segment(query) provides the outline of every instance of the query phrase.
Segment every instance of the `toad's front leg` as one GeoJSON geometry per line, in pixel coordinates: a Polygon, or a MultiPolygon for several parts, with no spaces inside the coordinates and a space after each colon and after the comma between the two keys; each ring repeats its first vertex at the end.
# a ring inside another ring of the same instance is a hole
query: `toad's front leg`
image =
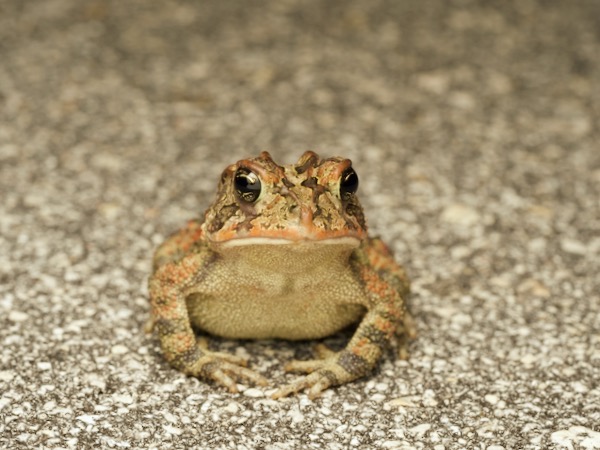
{"type": "Polygon", "coordinates": [[[293,361],[285,367],[286,371],[307,373],[309,374],[277,390],[271,397],[281,398],[308,388],[308,397],[313,398],[329,387],[347,383],[370,373],[376,366],[385,348],[399,330],[410,336],[415,334],[407,315],[404,298],[409,293],[409,283],[404,271],[394,260],[386,246],[378,239],[370,239],[354,254],[351,262],[363,283],[368,311],[345,349],[337,353],[320,348],[318,352],[320,359],[305,361],[293,361]]]}
{"type": "Polygon", "coordinates": [[[209,256],[202,252],[191,254],[178,261],[167,263],[157,268],[150,280],[149,287],[154,325],[158,335],[165,358],[175,368],[188,375],[210,380],[226,387],[232,392],[237,392],[236,382],[244,380],[261,385],[267,385],[266,379],[245,367],[247,362],[242,358],[231,355],[209,351],[206,345],[198,342],[191,326],[185,299],[188,292],[198,281],[199,274],[203,273],[209,256]]]}
{"type": "Polygon", "coordinates": [[[309,373],[307,375],[277,390],[271,397],[277,399],[307,389],[310,399],[319,396],[321,392],[330,387],[347,383],[366,375],[374,369],[385,347],[392,338],[397,327],[397,323],[402,317],[402,309],[379,307],[369,312],[362,321],[353,337],[345,349],[339,352],[333,352],[321,346],[317,348],[319,359],[304,361],[293,361],[285,367],[285,371],[309,373]]]}

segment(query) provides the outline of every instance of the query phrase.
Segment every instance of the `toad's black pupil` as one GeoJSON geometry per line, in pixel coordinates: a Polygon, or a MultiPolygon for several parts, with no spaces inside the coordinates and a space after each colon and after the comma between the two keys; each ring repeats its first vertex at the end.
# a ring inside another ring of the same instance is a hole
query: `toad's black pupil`
{"type": "Polygon", "coordinates": [[[359,182],[358,177],[356,173],[352,168],[347,168],[342,174],[340,184],[340,195],[343,199],[347,199],[357,191],[359,182]]]}
{"type": "Polygon", "coordinates": [[[261,184],[260,180],[256,174],[248,169],[244,168],[239,168],[236,172],[234,179],[234,184],[236,192],[241,199],[246,202],[253,202],[257,200],[261,191],[261,184]]]}

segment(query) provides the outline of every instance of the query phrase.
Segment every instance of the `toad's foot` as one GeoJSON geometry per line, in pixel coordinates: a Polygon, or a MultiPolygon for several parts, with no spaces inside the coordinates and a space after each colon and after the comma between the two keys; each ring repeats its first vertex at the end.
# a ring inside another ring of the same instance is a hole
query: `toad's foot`
{"type": "Polygon", "coordinates": [[[308,375],[304,376],[289,384],[282,387],[272,394],[272,398],[277,399],[308,389],[308,395],[311,400],[318,397],[323,391],[332,386],[340,385],[351,381],[363,375],[363,363],[359,361],[360,357],[353,355],[348,351],[344,350],[340,352],[333,352],[323,345],[319,345],[315,347],[318,359],[303,361],[293,360],[285,366],[285,372],[295,372],[308,373],[308,375]]]}
{"type": "Polygon", "coordinates": [[[208,351],[206,341],[201,339],[198,343],[201,355],[197,360],[182,369],[188,375],[214,381],[214,382],[227,388],[231,393],[238,393],[236,382],[246,381],[257,385],[266,386],[268,383],[264,377],[247,368],[247,359],[226,353],[208,351]]]}

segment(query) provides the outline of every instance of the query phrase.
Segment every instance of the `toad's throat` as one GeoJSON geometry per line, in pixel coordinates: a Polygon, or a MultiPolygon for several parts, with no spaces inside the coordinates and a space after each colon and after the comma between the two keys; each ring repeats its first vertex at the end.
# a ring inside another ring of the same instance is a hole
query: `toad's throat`
{"type": "MultiPolygon", "coordinates": [[[[253,278],[248,282],[247,287],[257,282],[256,276],[266,280],[285,279],[297,282],[299,276],[306,277],[314,283],[317,278],[327,277],[331,273],[339,273],[348,271],[348,262],[352,254],[360,244],[359,240],[352,238],[329,239],[320,241],[293,241],[281,239],[257,238],[244,238],[211,245],[217,256],[214,270],[227,271],[231,274],[231,278],[239,280],[240,274],[251,273],[253,278]]],[[[282,287],[290,283],[281,282],[282,287]]]]}

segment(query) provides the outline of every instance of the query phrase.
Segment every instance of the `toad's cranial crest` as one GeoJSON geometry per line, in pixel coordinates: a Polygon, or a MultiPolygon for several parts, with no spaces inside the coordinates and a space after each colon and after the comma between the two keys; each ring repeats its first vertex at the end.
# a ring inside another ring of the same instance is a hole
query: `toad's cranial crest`
{"type": "Polygon", "coordinates": [[[279,389],[271,396],[278,398],[307,389],[312,398],[331,386],[343,384],[368,374],[376,366],[384,348],[396,333],[414,334],[405,304],[409,283],[403,268],[396,263],[386,245],[379,239],[368,236],[363,211],[357,198],[358,178],[350,160],[339,157],[323,159],[309,150],[294,165],[280,166],[265,151],[255,158],[241,160],[225,169],[220,180],[216,199],[206,212],[202,221],[193,220],[159,247],[154,256],[154,269],[149,284],[153,323],[166,358],[173,367],[189,375],[213,381],[236,393],[238,380],[263,385],[267,379],[245,367],[247,361],[236,356],[209,351],[203,340],[197,341],[194,329],[227,338],[260,339],[268,338],[313,339],[328,336],[353,323],[359,323],[356,332],[344,350],[336,353],[321,349],[318,360],[290,362],[285,370],[308,373],[303,377],[279,389]]]}

